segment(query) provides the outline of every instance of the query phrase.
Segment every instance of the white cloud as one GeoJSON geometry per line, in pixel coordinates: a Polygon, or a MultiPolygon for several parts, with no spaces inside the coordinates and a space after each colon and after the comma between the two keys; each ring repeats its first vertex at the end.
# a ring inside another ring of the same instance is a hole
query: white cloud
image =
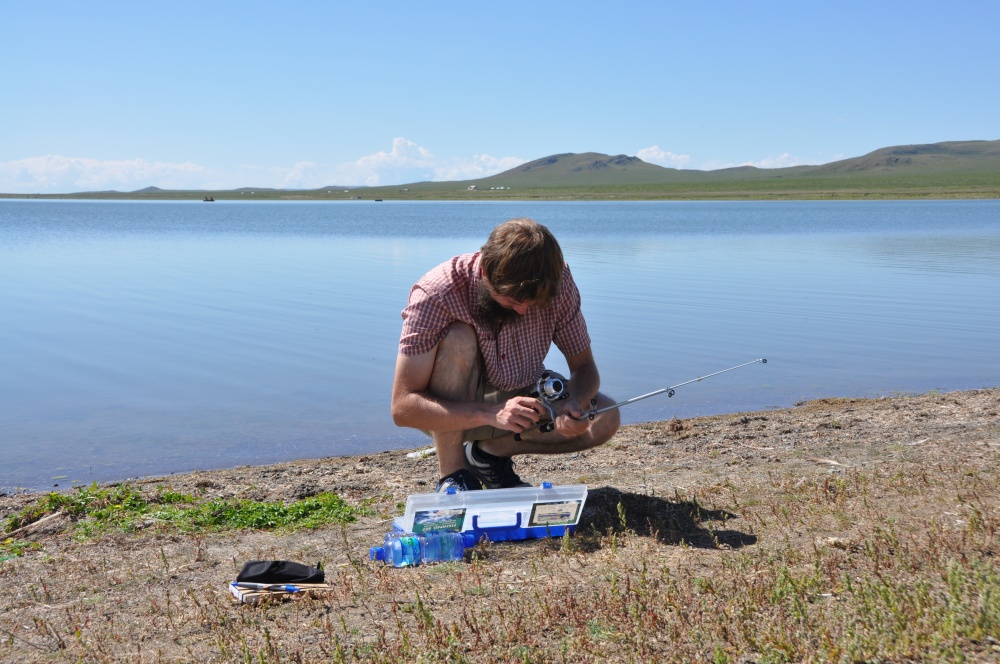
{"type": "Polygon", "coordinates": [[[758,160],[749,160],[741,162],[732,162],[716,160],[712,160],[704,164],[700,169],[707,170],[715,170],[745,166],[751,166],[763,169],[772,169],[783,168],[802,165],[816,165],[824,163],[829,160],[818,159],[808,160],[798,157],[786,152],[780,155],[765,157],[758,160]]]}
{"type": "Polygon", "coordinates": [[[326,164],[313,161],[301,161],[289,166],[240,165],[227,172],[190,162],[179,163],[153,162],[141,158],[122,160],[102,160],[51,155],[0,163],[0,193],[64,193],[107,190],[132,191],[150,186],[166,189],[229,189],[246,186],[297,189],[313,189],[328,186],[390,185],[424,181],[463,180],[489,176],[524,163],[524,159],[477,154],[471,157],[438,158],[427,148],[405,138],[393,138],[390,151],[380,151],[341,164],[326,164]]]}
{"type": "Polygon", "coordinates": [[[523,159],[516,157],[496,157],[479,153],[470,158],[456,157],[445,160],[437,158],[427,149],[405,138],[394,138],[391,152],[379,152],[359,159],[352,163],[339,166],[338,171],[354,178],[345,184],[362,184],[371,185],[416,182],[421,181],[448,181],[480,178],[496,174],[525,163],[523,159]]]}
{"type": "Polygon", "coordinates": [[[638,151],[636,156],[646,162],[666,167],[677,168],[685,168],[690,160],[689,155],[681,155],[662,150],[659,146],[655,145],[648,148],[644,148],[638,151]]]}
{"type": "Polygon", "coordinates": [[[418,145],[414,142],[398,136],[392,140],[392,150],[387,153],[383,151],[358,159],[355,163],[362,167],[377,169],[387,167],[409,167],[416,166],[423,167],[434,161],[434,157],[429,150],[418,145]]]}
{"type": "Polygon", "coordinates": [[[458,157],[443,160],[437,157],[428,149],[408,139],[398,137],[392,140],[391,151],[381,151],[361,157],[353,161],[334,165],[323,165],[304,161],[282,175],[282,187],[315,188],[331,185],[340,186],[374,186],[409,183],[423,181],[443,181],[472,179],[489,176],[522,164],[525,160],[515,157],[496,157],[480,154],[470,158],[458,157]]]}
{"type": "Polygon", "coordinates": [[[496,158],[489,155],[475,155],[470,159],[454,159],[447,163],[435,167],[434,181],[451,181],[482,178],[508,170],[525,163],[524,159],[513,157],[496,158]]]}
{"type": "Polygon", "coordinates": [[[191,162],[177,163],[151,162],[141,158],[103,161],[94,159],[49,155],[7,162],[0,162],[0,192],[11,193],[60,193],[80,191],[119,190],[132,190],[152,185],[164,188],[185,188],[192,179],[204,179],[211,176],[209,170],[191,162]]]}
{"type": "Polygon", "coordinates": [[[391,152],[380,151],[374,154],[362,157],[351,163],[338,165],[336,171],[348,179],[344,182],[338,181],[333,184],[361,184],[372,186],[431,179],[436,159],[429,150],[405,138],[399,137],[393,139],[391,152]]]}
{"type": "Polygon", "coordinates": [[[787,152],[775,157],[766,157],[757,161],[749,161],[745,162],[741,165],[767,169],[791,167],[806,164],[806,161],[798,157],[796,157],[787,152]]]}

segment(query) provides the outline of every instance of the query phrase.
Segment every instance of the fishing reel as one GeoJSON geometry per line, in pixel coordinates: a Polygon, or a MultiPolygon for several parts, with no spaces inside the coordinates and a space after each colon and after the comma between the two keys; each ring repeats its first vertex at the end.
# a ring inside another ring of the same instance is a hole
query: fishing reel
{"type": "Polygon", "coordinates": [[[550,421],[542,424],[538,429],[542,432],[554,431],[556,415],[552,403],[569,397],[567,390],[569,380],[555,371],[544,370],[533,389],[529,391],[529,395],[536,398],[548,411],[550,421]]]}
{"type": "Polygon", "coordinates": [[[549,370],[545,370],[538,380],[534,389],[529,392],[530,395],[548,403],[564,399],[568,397],[566,390],[568,383],[568,379],[556,372],[549,370]]]}

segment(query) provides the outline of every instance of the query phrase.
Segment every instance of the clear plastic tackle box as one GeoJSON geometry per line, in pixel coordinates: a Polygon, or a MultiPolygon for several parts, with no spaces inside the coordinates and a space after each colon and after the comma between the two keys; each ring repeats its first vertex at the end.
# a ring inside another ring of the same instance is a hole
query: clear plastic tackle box
{"type": "Polygon", "coordinates": [[[404,515],[394,521],[395,530],[408,533],[421,534],[446,531],[457,532],[475,532],[477,541],[485,535],[492,541],[500,541],[561,536],[568,531],[572,532],[579,521],[587,495],[587,485],[555,486],[545,481],[540,487],[525,487],[446,493],[413,494],[407,498],[404,515]]]}

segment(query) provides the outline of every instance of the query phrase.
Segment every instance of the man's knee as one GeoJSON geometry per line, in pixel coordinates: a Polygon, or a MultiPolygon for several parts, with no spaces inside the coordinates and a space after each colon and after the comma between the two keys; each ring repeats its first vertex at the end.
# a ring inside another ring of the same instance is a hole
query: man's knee
{"type": "Polygon", "coordinates": [[[481,375],[481,359],[476,332],[472,326],[457,321],[450,324],[448,333],[439,343],[428,388],[431,393],[444,398],[467,400],[475,400],[481,375]]]}
{"type": "Polygon", "coordinates": [[[448,333],[439,344],[435,366],[444,363],[451,365],[478,365],[480,355],[477,336],[474,328],[466,323],[455,321],[448,326],[448,333]]]}
{"type": "Polygon", "coordinates": [[[614,410],[605,412],[601,416],[607,416],[603,422],[598,423],[597,438],[601,441],[597,444],[602,444],[610,440],[616,434],[619,429],[621,424],[619,411],[616,409],[614,410]]]}
{"type": "MultiPolygon", "coordinates": [[[[620,410],[616,408],[604,412],[597,416],[592,424],[591,431],[595,446],[603,444],[610,440],[620,428],[621,423],[620,410]]],[[[605,407],[614,404],[613,400],[603,394],[599,394],[597,408],[605,407]]]]}

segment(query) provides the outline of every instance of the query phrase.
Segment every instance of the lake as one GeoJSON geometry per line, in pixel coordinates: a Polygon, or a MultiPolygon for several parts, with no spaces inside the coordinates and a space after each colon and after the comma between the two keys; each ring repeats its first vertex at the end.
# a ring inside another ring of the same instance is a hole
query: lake
{"type": "MultiPolygon", "coordinates": [[[[622,412],[625,423],[783,407],[816,397],[885,395],[1000,386],[1000,201],[756,202],[129,202],[2,200],[0,209],[0,489],[37,489],[184,471],[418,447],[428,443],[421,433],[393,426],[388,405],[402,310],[411,284],[432,266],[458,253],[477,250],[497,222],[527,215],[549,226],[559,238],[580,288],[605,391],[620,401],[764,356],[767,360],[627,406],[622,412]]],[[[551,369],[566,370],[561,358],[549,356],[551,369]]]]}

